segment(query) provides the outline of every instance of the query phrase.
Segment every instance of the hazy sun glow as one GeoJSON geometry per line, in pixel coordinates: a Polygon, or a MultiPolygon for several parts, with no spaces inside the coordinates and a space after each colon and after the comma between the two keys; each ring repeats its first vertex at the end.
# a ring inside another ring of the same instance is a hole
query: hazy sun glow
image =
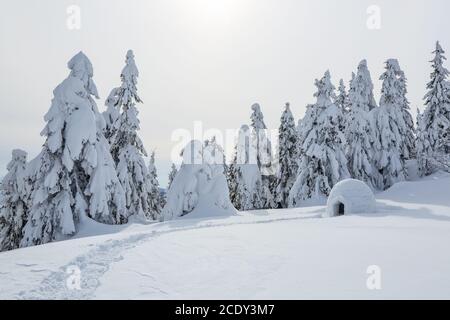
{"type": "Polygon", "coordinates": [[[190,0],[185,3],[195,15],[199,19],[205,20],[209,23],[224,23],[231,22],[237,16],[241,14],[246,1],[244,0],[190,0]]]}

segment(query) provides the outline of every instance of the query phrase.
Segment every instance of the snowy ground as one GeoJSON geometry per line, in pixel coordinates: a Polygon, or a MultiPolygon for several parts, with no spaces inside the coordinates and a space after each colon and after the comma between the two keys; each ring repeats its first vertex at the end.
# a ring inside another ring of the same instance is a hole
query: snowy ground
{"type": "Polygon", "coordinates": [[[244,213],[240,216],[202,220],[183,220],[157,224],[114,227],[102,227],[100,236],[88,237],[98,226],[85,227],[80,234],[83,238],[13,251],[0,254],[0,298],[5,299],[199,299],[272,299],[359,298],[364,299],[425,298],[450,298],[450,174],[438,174],[422,180],[402,183],[377,196],[377,214],[358,215],[327,219],[319,218],[325,207],[244,213]],[[367,269],[371,264],[381,267],[382,290],[369,290],[366,285],[367,269]],[[81,290],[69,290],[66,283],[73,266],[80,268],[81,290]]]}

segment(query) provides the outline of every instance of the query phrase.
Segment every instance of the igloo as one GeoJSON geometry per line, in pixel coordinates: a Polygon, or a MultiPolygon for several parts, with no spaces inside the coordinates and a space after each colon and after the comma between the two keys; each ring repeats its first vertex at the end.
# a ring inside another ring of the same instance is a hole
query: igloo
{"type": "Polygon", "coordinates": [[[336,184],[333,188],[328,199],[326,212],[323,217],[333,217],[347,214],[366,213],[373,213],[376,211],[375,198],[371,189],[362,181],[353,179],[347,179],[336,184]]]}

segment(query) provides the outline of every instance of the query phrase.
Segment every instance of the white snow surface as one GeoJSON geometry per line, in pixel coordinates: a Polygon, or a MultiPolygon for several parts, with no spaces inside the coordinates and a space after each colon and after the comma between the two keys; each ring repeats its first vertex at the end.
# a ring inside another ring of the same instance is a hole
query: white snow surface
{"type": "Polygon", "coordinates": [[[377,194],[376,213],[352,215],[333,218],[321,218],[325,206],[279,210],[243,212],[233,216],[197,219],[184,219],[145,225],[130,223],[124,226],[105,226],[89,220],[82,223],[80,232],[75,239],[0,253],[0,299],[237,299],[314,299],[318,298],[367,299],[450,299],[450,256],[448,248],[450,241],[450,174],[439,173],[424,179],[398,183],[386,192],[377,194]],[[366,285],[368,277],[367,268],[375,264],[381,268],[381,290],[369,290],[366,285]],[[80,268],[81,290],[69,290],[66,284],[72,266],[80,268]]]}

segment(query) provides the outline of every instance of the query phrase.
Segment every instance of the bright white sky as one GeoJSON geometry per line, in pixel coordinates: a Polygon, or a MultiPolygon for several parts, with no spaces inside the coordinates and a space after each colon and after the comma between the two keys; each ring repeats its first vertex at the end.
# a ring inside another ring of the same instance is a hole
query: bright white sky
{"type": "Polygon", "coordinates": [[[104,101],[112,87],[120,85],[119,76],[127,49],[133,49],[141,75],[138,89],[145,103],[139,107],[142,130],[140,134],[148,150],[156,149],[160,183],[166,185],[171,152],[176,142],[171,141],[172,131],[182,128],[193,130],[194,121],[201,120],[204,128],[235,129],[248,122],[251,103],[260,102],[268,126],[276,129],[285,102],[289,101],[297,119],[303,115],[306,105],[313,102],[314,79],[322,76],[326,69],[330,69],[335,86],[342,77],[347,84],[360,59],[367,58],[378,98],[380,87],[379,76],[386,58],[398,58],[409,80],[409,96],[413,110],[423,107],[422,99],[429,76],[431,52],[437,39],[450,53],[450,41],[448,37],[450,2],[443,0],[310,0],[39,0],[2,0],[0,4],[0,138],[0,175],[5,174],[12,148],[21,148],[29,152],[30,159],[39,153],[43,140],[39,134],[44,125],[43,116],[49,108],[53,90],[68,74],[66,62],[82,49],[93,62],[95,74],[94,78],[100,93],[99,108],[104,111],[104,101]],[[68,6],[74,4],[81,8],[81,30],[69,30],[66,25],[68,6]],[[375,4],[381,8],[381,30],[367,29],[367,7],[375,4]]]}

